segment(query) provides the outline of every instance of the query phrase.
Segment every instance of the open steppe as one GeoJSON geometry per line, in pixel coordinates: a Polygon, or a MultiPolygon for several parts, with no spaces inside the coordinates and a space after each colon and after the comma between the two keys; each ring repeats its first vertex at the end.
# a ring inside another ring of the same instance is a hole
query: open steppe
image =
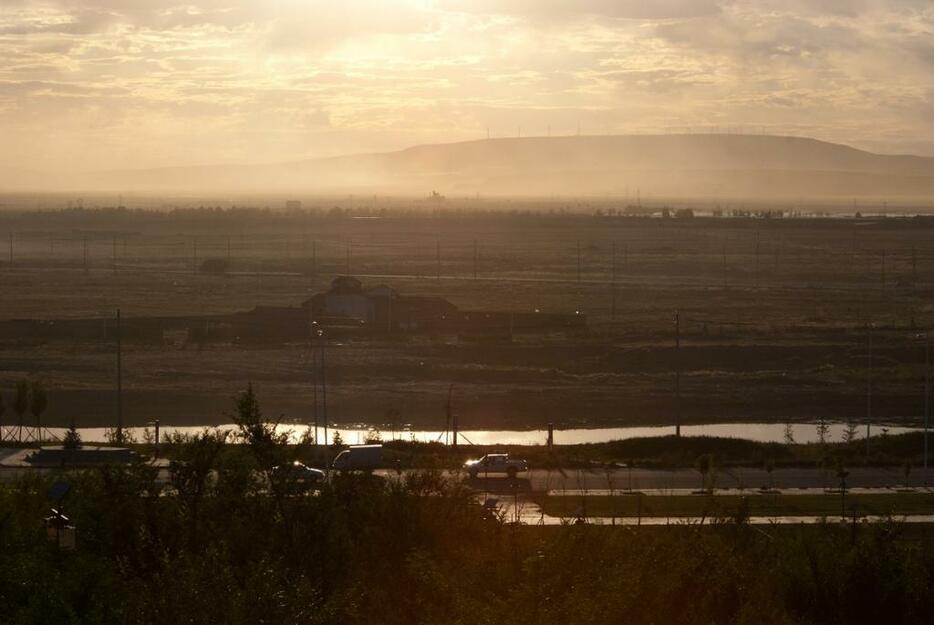
{"type": "MultiPolygon", "coordinates": [[[[675,371],[681,369],[681,414],[684,422],[744,421],[861,420],[867,413],[868,323],[873,325],[872,415],[878,421],[921,423],[925,331],[934,321],[934,219],[888,216],[796,216],[772,214],[674,217],[624,215],[623,202],[451,200],[432,202],[365,198],[324,204],[291,213],[254,209],[154,211],[78,210],[0,213],[0,233],[12,233],[12,258],[0,256],[0,319],[110,318],[119,306],[124,318],[228,313],[264,305],[296,306],[341,274],[357,275],[366,285],[388,284],[403,293],[441,296],[463,309],[579,312],[587,317],[587,329],[515,336],[512,341],[479,342],[443,335],[334,334],[327,343],[328,413],[332,422],[384,424],[391,409],[400,412],[399,422],[438,430],[443,425],[449,387],[463,429],[672,423],[676,416],[675,371]],[[206,258],[230,258],[228,275],[207,275],[196,270],[206,258]],[[681,350],[676,349],[675,311],[680,311],[681,350]]],[[[251,381],[269,414],[303,422],[309,421],[312,392],[308,344],[191,343],[183,334],[158,343],[123,341],[124,412],[127,423],[204,424],[227,422],[233,394],[251,381]]],[[[39,341],[13,338],[0,342],[0,386],[9,407],[13,385],[24,376],[44,380],[51,398],[45,420],[51,425],[101,426],[114,422],[115,345],[101,334],[101,341],[39,341]]]]}

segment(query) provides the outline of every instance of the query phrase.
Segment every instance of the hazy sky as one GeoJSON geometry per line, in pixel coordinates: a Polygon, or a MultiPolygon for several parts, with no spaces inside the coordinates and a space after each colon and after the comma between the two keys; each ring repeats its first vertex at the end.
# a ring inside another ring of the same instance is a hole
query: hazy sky
{"type": "Polygon", "coordinates": [[[879,150],[934,154],[934,2],[930,0],[173,0],[0,0],[0,166],[41,170],[138,167],[198,163],[265,162],[360,151],[395,149],[422,142],[442,142],[487,136],[546,134],[603,133],[730,129],[809,135],[879,150]]]}

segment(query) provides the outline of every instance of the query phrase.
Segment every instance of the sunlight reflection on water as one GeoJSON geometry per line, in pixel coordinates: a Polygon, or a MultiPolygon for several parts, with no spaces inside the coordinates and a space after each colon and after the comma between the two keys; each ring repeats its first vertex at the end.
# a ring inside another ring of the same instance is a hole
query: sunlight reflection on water
{"type": "MultiPolygon", "coordinates": [[[[780,423],[722,423],[682,426],[682,434],[686,436],[708,436],[727,437],[764,442],[785,442],[786,426],[780,423]]],[[[585,428],[554,430],[554,444],[597,443],[631,438],[664,436],[674,434],[674,428],[669,426],[585,428]]],[[[361,444],[378,435],[381,440],[411,440],[423,442],[451,442],[451,435],[440,431],[411,430],[392,433],[386,430],[338,427],[328,429],[328,438],[339,432],[344,444],[361,444]]],[[[482,445],[528,445],[545,444],[547,436],[546,430],[467,430],[461,432],[460,442],[482,445]]],[[[796,443],[813,443],[819,440],[816,424],[797,423],[791,426],[792,435],[796,443]]],[[[106,440],[106,428],[78,428],[84,442],[102,442],[106,440]]],[[[885,434],[894,435],[916,430],[920,428],[873,425],[872,436],[885,434]]],[[[826,439],[829,443],[842,441],[846,426],[841,423],[829,423],[826,439]]],[[[308,428],[298,424],[282,424],[277,427],[280,432],[291,431],[292,442],[297,442],[308,428]]],[[[195,434],[205,430],[204,426],[163,427],[162,436],[170,432],[195,434]]],[[[126,428],[139,442],[144,439],[144,428],[126,428]]],[[[64,428],[50,428],[60,439],[64,434],[64,428]]],[[[232,432],[237,429],[233,424],[218,426],[232,432]]],[[[857,436],[862,437],[865,433],[865,426],[860,426],[857,436]]],[[[324,429],[318,428],[319,439],[324,440],[324,429]]]]}

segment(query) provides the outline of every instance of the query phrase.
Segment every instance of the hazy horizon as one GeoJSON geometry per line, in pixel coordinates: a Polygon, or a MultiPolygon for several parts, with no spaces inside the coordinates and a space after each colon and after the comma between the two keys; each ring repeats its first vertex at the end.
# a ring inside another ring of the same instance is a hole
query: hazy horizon
{"type": "Polygon", "coordinates": [[[701,0],[552,2],[465,0],[246,1],[218,0],[119,2],[112,0],[12,0],[0,8],[0,124],[6,148],[0,155],[0,169],[52,177],[80,172],[183,166],[278,163],[329,156],[393,151],[413,146],[493,137],[731,132],[807,136],[881,153],[934,155],[934,121],[929,114],[932,104],[934,9],[919,0],[867,0],[829,3],[812,0],[701,0]]]}

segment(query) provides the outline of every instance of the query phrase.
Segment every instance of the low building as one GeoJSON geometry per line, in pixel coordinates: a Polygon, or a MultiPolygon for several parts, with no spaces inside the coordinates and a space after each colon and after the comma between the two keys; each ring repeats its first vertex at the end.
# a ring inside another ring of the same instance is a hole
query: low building
{"type": "Polygon", "coordinates": [[[387,286],[378,286],[365,291],[359,279],[348,276],[341,276],[334,279],[329,291],[315,295],[303,304],[311,319],[320,323],[346,321],[369,326],[376,331],[413,331],[439,329],[450,319],[458,313],[457,307],[441,297],[405,296],[387,286]]]}
{"type": "Polygon", "coordinates": [[[463,311],[449,301],[440,297],[403,295],[384,284],[366,290],[358,279],[350,276],[341,276],[334,279],[329,290],[315,295],[302,304],[311,320],[322,324],[363,326],[378,332],[402,331],[407,332],[449,332],[469,336],[476,333],[510,337],[514,331],[537,332],[552,330],[580,328],[586,326],[586,316],[576,313],[569,314],[559,313],[487,311],[463,311]]]}
{"type": "Polygon", "coordinates": [[[316,294],[302,304],[311,320],[322,322],[329,319],[342,319],[359,323],[371,323],[375,320],[374,303],[371,297],[363,291],[362,284],[358,279],[350,276],[339,276],[332,281],[330,289],[326,292],[316,294]]]}

